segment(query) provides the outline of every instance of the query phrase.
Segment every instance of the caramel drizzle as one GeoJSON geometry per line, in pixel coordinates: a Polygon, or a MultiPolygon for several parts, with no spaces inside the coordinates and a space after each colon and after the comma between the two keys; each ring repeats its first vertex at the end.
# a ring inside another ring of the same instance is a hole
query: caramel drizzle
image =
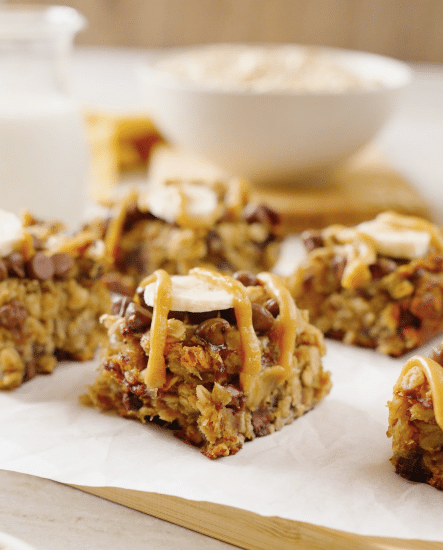
{"type": "Polygon", "coordinates": [[[128,209],[132,204],[136,204],[137,198],[137,191],[133,188],[123,199],[119,206],[117,213],[114,217],[112,217],[104,239],[107,257],[113,260],[116,258],[120,239],[123,229],[128,209]]]}
{"type": "Polygon", "coordinates": [[[150,276],[146,278],[141,282],[140,286],[145,286],[151,283],[156,283],[154,294],[154,303],[153,314],[150,332],[150,349],[148,363],[144,375],[144,382],[148,388],[153,389],[161,388],[166,382],[166,368],[164,356],[164,351],[166,343],[168,324],[167,326],[168,315],[172,302],[172,284],[169,274],[163,270],[157,270],[150,276]]]}
{"type": "Polygon", "coordinates": [[[285,379],[289,378],[294,359],[294,352],[296,339],[297,325],[297,309],[289,291],[276,276],[269,273],[260,273],[257,277],[261,282],[265,284],[267,289],[278,303],[279,307],[279,314],[276,320],[276,330],[280,353],[278,363],[284,369],[285,375],[285,379]]]}
{"type": "Polygon", "coordinates": [[[412,367],[419,367],[423,371],[429,383],[432,395],[434,413],[437,424],[443,431],[443,370],[442,366],[432,359],[417,355],[408,360],[404,365],[397,383],[397,385],[412,367]]]}
{"type": "Polygon", "coordinates": [[[203,280],[221,287],[226,291],[232,294],[233,298],[235,315],[239,332],[242,351],[243,366],[240,376],[240,383],[243,391],[247,394],[251,388],[254,380],[261,370],[261,354],[258,339],[252,324],[252,312],[251,303],[246,293],[244,286],[238,281],[234,279],[215,272],[198,268],[194,268],[188,273],[203,280]]]}

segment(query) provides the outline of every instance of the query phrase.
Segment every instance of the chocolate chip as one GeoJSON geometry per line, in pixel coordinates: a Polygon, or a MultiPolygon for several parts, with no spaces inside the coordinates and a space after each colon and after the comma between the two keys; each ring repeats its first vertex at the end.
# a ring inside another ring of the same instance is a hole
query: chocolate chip
{"type": "Polygon", "coordinates": [[[274,299],[270,298],[272,299],[268,299],[264,305],[265,309],[269,311],[274,318],[278,317],[279,311],[279,306],[278,302],[274,299]]]}
{"type": "Polygon", "coordinates": [[[131,299],[127,296],[121,295],[114,295],[112,298],[111,313],[118,316],[123,317],[129,304],[131,303],[131,299]]]}
{"type": "Polygon", "coordinates": [[[306,230],[301,233],[301,239],[307,251],[311,251],[317,248],[324,246],[323,240],[322,236],[321,231],[311,230],[306,230]]]}
{"type": "Polygon", "coordinates": [[[231,408],[236,411],[240,411],[243,410],[246,402],[246,397],[243,392],[238,389],[234,386],[229,384],[223,387],[231,393],[231,401],[227,405],[228,408],[231,408]]]}
{"type": "Polygon", "coordinates": [[[144,299],[145,286],[138,286],[135,292],[139,300],[140,304],[143,307],[147,307],[147,305],[144,299]]]}
{"type": "Polygon", "coordinates": [[[270,432],[269,425],[270,427],[270,411],[263,405],[253,412],[251,416],[251,420],[254,432],[257,437],[268,435],[270,432]]]}
{"type": "Polygon", "coordinates": [[[226,320],[230,325],[234,326],[238,323],[237,322],[234,308],[228,308],[230,309],[222,310],[220,312],[220,317],[226,320]]]}
{"type": "Polygon", "coordinates": [[[40,250],[44,249],[43,244],[40,238],[33,234],[31,236],[32,238],[34,250],[40,250]]]}
{"type": "Polygon", "coordinates": [[[225,319],[219,318],[215,318],[211,319],[207,319],[198,325],[195,331],[195,335],[201,338],[214,345],[219,346],[224,345],[226,341],[226,336],[230,328],[230,324],[225,319]]]}
{"type": "Polygon", "coordinates": [[[256,205],[248,204],[245,208],[243,212],[243,218],[249,223],[260,223],[273,226],[278,224],[280,222],[280,218],[277,212],[267,206],[263,204],[256,205]]]}
{"type": "Polygon", "coordinates": [[[47,256],[42,252],[36,252],[32,258],[26,263],[26,271],[29,278],[34,279],[41,281],[47,280],[52,278],[54,274],[54,266],[51,258],[47,256]]]}
{"type": "Polygon", "coordinates": [[[133,302],[131,302],[126,309],[125,316],[127,328],[130,332],[139,332],[145,330],[150,327],[152,320],[152,313],[147,309],[133,302]]]}
{"type": "Polygon", "coordinates": [[[2,281],[6,279],[8,275],[8,271],[6,263],[2,260],[0,260],[0,281],[2,281]]]}
{"type": "Polygon", "coordinates": [[[23,381],[27,381],[30,380],[36,376],[36,362],[33,360],[29,360],[31,361],[26,362],[26,365],[24,377],[23,381]]]}
{"type": "Polygon", "coordinates": [[[373,281],[381,278],[387,274],[391,273],[396,270],[397,264],[395,261],[388,258],[379,258],[375,263],[370,265],[369,267],[373,281]]]}
{"type": "Polygon", "coordinates": [[[148,247],[141,245],[135,248],[124,254],[123,258],[118,262],[124,272],[133,269],[141,276],[146,274],[150,272],[149,265],[149,260],[148,247]]]}
{"type": "Polygon", "coordinates": [[[122,398],[122,402],[126,410],[131,411],[135,411],[139,410],[142,406],[143,405],[143,401],[136,395],[132,393],[125,393],[122,398]]]}
{"type": "Polygon", "coordinates": [[[178,311],[169,311],[168,314],[168,319],[176,319],[181,321],[184,322],[186,318],[186,312],[178,311]]]}
{"type": "Polygon", "coordinates": [[[128,208],[126,212],[126,216],[125,218],[123,231],[128,231],[138,222],[142,220],[153,220],[158,219],[148,211],[141,211],[136,204],[131,204],[128,208]]]}
{"type": "Polygon", "coordinates": [[[56,253],[51,256],[53,262],[54,272],[55,277],[59,278],[63,278],[67,275],[70,270],[74,265],[74,260],[70,254],[64,253],[56,253]]]}
{"type": "Polygon", "coordinates": [[[124,295],[132,297],[134,293],[134,289],[132,285],[127,284],[121,275],[117,273],[105,273],[100,279],[110,292],[121,295],[124,295]]]}
{"type": "Polygon", "coordinates": [[[22,326],[28,314],[24,306],[19,302],[13,299],[12,301],[0,307],[0,324],[9,330],[20,329],[22,326]]]}
{"type": "Polygon", "coordinates": [[[217,269],[222,272],[227,272],[232,273],[234,270],[232,266],[228,261],[224,259],[221,259],[217,262],[216,267],[217,269]]]}
{"type": "Polygon", "coordinates": [[[237,280],[243,284],[245,286],[255,286],[259,284],[259,282],[256,276],[252,273],[244,270],[239,270],[241,271],[238,271],[233,274],[233,278],[237,280]]]}
{"type": "Polygon", "coordinates": [[[270,330],[274,323],[274,318],[272,314],[263,306],[257,303],[252,303],[252,322],[255,332],[260,333],[265,333],[270,330]]]}
{"type": "Polygon", "coordinates": [[[331,263],[332,272],[333,272],[335,280],[337,283],[341,283],[342,276],[347,263],[347,259],[344,257],[339,255],[335,255],[331,263]]]}
{"type": "Polygon", "coordinates": [[[81,276],[92,279],[96,279],[95,268],[95,263],[93,259],[89,258],[81,258],[78,262],[79,269],[81,276]]]}
{"type": "Polygon", "coordinates": [[[13,277],[24,278],[25,274],[24,259],[21,253],[17,252],[14,252],[5,258],[5,260],[8,270],[8,274],[13,277]]]}
{"type": "Polygon", "coordinates": [[[187,313],[188,321],[190,325],[197,325],[208,319],[212,319],[218,317],[218,311],[211,311],[207,312],[189,312],[187,313]]]}
{"type": "Polygon", "coordinates": [[[206,242],[208,250],[208,254],[217,256],[221,256],[223,252],[223,242],[219,234],[214,230],[210,230],[206,237],[206,242]]]}

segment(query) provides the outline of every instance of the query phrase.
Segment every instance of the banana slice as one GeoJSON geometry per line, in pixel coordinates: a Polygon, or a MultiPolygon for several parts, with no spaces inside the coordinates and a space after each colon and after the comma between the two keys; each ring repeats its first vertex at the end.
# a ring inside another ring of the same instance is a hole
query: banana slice
{"type": "Polygon", "coordinates": [[[191,182],[171,182],[163,184],[155,184],[140,202],[141,207],[150,211],[155,216],[169,223],[177,222],[184,214],[189,220],[193,218],[203,220],[207,219],[212,223],[212,218],[218,211],[218,198],[216,192],[207,186],[191,182]]]}
{"type": "Polygon", "coordinates": [[[424,257],[430,248],[431,236],[427,231],[395,228],[389,225],[376,220],[367,222],[363,222],[356,227],[358,233],[367,237],[371,240],[376,251],[380,254],[395,258],[408,259],[414,259],[424,257]]]}
{"type": "MultiPolygon", "coordinates": [[[[172,290],[172,299],[171,310],[194,313],[201,313],[232,308],[234,304],[234,299],[233,295],[225,290],[192,275],[177,275],[171,276],[172,290]]],[[[147,285],[144,291],[144,300],[147,305],[152,307],[154,306],[155,282],[147,285]]]]}
{"type": "Polygon", "coordinates": [[[14,244],[22,238],[22,225],[20,219],[13,213],[0,209],[0,257],[3,257],[9,254],[13,251],[14,244]]]}

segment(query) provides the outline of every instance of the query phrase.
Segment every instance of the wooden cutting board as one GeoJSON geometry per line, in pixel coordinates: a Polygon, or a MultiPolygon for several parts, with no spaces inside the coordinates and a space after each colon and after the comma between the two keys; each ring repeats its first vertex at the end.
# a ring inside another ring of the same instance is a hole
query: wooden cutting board
{"type": "Polygon", "coordinates": [[[95,487],[73,486],[78,489],[206,535],[248,550],[441,550],[442,543],[434,542],[363,536],[301,522],[274,517],[263,516],[240,509],[208,502],[199,502],[171,496],[110,487],[95,487]]]}
{"type": "Polygon", "coordinates": [[[367,148],[331,176],[331,180],[320,186],[314,184],[289,188],[269,187],[253,187],[252,200],[266,203],[280,213],[283,233],[299,232],[307,228],[321,228],[334,223],[353,225],[372,218],[382,211],[393,210],[403,214],[409,214],[431,219],[431,210],[425,200],[407,179],[385,161],[376,149],[367,148]]]}

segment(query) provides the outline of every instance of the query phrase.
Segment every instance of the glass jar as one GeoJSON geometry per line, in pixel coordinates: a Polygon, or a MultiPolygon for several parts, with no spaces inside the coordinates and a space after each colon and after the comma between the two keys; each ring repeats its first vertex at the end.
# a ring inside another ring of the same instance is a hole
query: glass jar
{"type": "Polygon", "coordinates": [[[86,26],[86,19],[74,9],[66,6],[10,5],[2,4],[0,8],[0,208],[17,213],[27,208],[38,218],[60,219],[70,225],[77,225],[82,219],[85,208],[87,183],[89,175],[89,153],[84,120],[79,106],[70,91],[70,61],[75,34],[86,26]]]}

